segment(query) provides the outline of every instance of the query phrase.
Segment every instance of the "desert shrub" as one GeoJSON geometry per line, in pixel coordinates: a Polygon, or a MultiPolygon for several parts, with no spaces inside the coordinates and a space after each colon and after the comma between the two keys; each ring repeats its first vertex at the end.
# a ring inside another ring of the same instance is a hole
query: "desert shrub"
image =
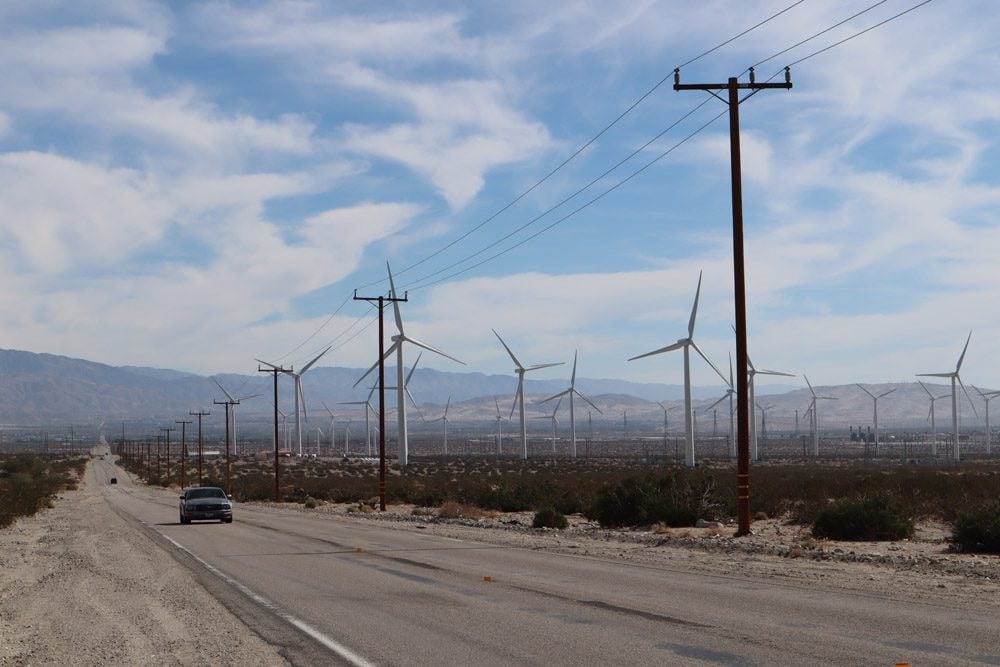
{"type": "Polygon", "coordinates": [[[0,525],[0,529],[10,525],[19,517],[33,515],[41,509],[52,506],[52,498],[62,489],[75,490],[77,475],[86,467],[86,459],[82,459],[82,466],[77,459],[44,459],[31,455],[20,455],[0,462],[0,525]]]}
{"type": "Polygon", "coordinates": [[[844,500],[833,503],[818,513],[813,524],[812,532],[815,537],[844,540],[894,540],[908,538],[913,534],[914,528],[913,522],[897,503],[885,495],[872,495],[853,500],[844,500]]]}
{"type": "Polygon", "coordinates": [[[537,511],[534,516],[532,526],[535,528],[548,528],[563,529],[567,528],[569,524],[566,516],[554,508],[548,507],[537,511]]]}
{"type": "Polygon", "coordinates": [[[657,477],[630,477],[607,487],[601,493],[587,514],[604,526],[629,526],[648,525],[659,522],[672,527],[693,526],[699,518],[706,518],[714,513],[714,504],[711,499],[714,486],[713,477],[706,475],[698,476],[669,472],[657,477]]]}
{"type": "Polygon", "coordinates": [[[991,553],[1000,553],[1000,503],[992,503],[973,510],[967,511],[959,514],[953,525],[951,540],[961,551],[977,551],[991,553]]]}
{"type": "Polygon", "coordinates": [[[470,519],[475,520],[484,517],[486,514],[483,509],[474,505],[467,504],[454,501],[445,501],[439,508],[437,514],[439,518],[456,519],[470,519]]]}

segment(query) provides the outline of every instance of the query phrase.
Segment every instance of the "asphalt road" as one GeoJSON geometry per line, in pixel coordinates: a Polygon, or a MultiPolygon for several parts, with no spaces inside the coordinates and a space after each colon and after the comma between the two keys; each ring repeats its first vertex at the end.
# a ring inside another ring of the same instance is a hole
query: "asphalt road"
{"type": "Polygon", "coordinates": [[[275,515],[237,504],[234,523],[178,524],[177,493],[135,485],[109,461],[95,461],[97,476],[102,482],[117,474],[121,484],[106,487],[110,509],[132,517],[138,529],[154,531],[162,545],[214,583],[212,591],[261,635],[301,649],[290,653],[294,662],[393,665],[801,665],[836,664],[891,665],[1000,664],[1000,621],[988,612],[801,585],[702,574],[461,541],[380,525],[358,525],[319,517],[275,515]]]}

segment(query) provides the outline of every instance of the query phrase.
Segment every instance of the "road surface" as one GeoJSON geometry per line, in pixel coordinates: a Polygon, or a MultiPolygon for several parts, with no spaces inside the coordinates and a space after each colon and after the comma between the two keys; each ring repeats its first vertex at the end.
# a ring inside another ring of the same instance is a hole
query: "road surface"
{"type": "Polygon", "coordinates": [[[150,531],[163,546],[214,583],[211,590],[266,640],[299,647],[292,661],[386,665],[667,665],[671,664],[762,665],[854,664],[891,665],[1000,664],[1000,621],[991,610],[926,603],[817,586],[689,572],[680,567],[639,566],[602,559],[504,547],[425,534],[412,526],[367,525],[293,513],[286,515],[237,504],[232,525],[214,523],[178,524],[177,492],[137,485],[109,460],[95,460],[95,476],[102,485],[115,474],[122,483],[104,488],[109,509],[129,518],[138,529],[150,531]]]}

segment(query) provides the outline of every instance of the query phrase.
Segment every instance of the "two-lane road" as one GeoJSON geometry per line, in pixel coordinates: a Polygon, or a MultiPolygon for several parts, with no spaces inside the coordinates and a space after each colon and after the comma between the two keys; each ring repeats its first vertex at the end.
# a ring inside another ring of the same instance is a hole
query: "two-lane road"
{"type": "MultiPolygon", "coordinates": [[[[234,524],[178,524],[176,493],[134,485],[117,469],[121,484],[107,487],[106,497],[113,508],[127,514],[162,536],[165,547],[183,551],[196,567],[207,567],[227,582],[226,589],[289,623],[287,641],[318,642],[345,662],[359,664],[565,665],[758,664],[1000,664],[1000,622],[989,611],[912,602],[846,591],[696,573],[489,545],[428,535],[417,530],[345,522],[325,517],[276,513],[237,504],[234,524]]],[[[110,461],[97,461],[105,478],[116,473],[110,461]]]]}

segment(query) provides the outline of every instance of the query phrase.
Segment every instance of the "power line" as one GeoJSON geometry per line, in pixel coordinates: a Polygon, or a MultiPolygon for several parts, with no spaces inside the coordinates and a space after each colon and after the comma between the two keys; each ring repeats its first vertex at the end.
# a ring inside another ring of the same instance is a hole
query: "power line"
{"type": "Polygon", "coordinates": [[[465,273],[507,253],[548,231],[600,200],[637,176],[664,158],[727,113],[728,109],[721,112],[663,152],[655,158],[609,188],[572,211],[531,235],[509,247],[466,268],[438,279],[431,282],[408,287],[409,291],[414,291],[428,287],[465,273]]]}
{"type": "MultiPolygon", "coordinates": [[[[597,133],[549,172],[491,215],[438,250],[396,272],[398,277],[423,264],[451,248],[494,220],[544,183],[582,153],[621,121],[673,76],[669,74],[657,82],[597,133]]],[[[798,0],[792,4],[732,37],[699,54],[677,67],[684,67],[697,61],[755,30],[804,2],[806,0],[798,0]]],[[[383,283],[384,278],[359,286],[359,290],[383,283]]]]}
{"type": "Polygon", "coordinates": [[[414,280],[411,284],[420,283],[469,261],[493,248],[539,221],[566,204],[602,180],[637,155],[704,106],[709,100],[707,99],[694,107],[665,129],[601,174],[557,203],[507,234],[477,251],[441,269],[414,280]]]}

